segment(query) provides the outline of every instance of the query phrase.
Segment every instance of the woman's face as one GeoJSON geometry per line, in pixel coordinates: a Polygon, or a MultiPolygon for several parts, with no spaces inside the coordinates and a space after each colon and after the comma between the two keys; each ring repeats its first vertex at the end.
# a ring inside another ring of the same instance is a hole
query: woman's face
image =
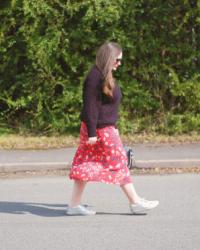
{"type": "Polygon", "coordinates": [[[122,57],[122,52],[121,52],[116,59],[113,65],[113,68],[112,68],[114,71],[118,69],[117,68],[121,65],[122,57]]]}

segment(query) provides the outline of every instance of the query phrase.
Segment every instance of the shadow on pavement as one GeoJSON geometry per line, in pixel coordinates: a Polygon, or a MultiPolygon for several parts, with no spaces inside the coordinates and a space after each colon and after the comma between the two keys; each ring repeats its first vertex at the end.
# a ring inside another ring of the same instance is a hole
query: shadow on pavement
{"type": "MultiPolygon", "coordinates": [[[[0,213],[12,214],[23,215],[31,214],[44,217],[59,217],[66,216],[66,210],[68,205],[66,204],[56,204],[42,203],[22,202],[15,202],[1,201],[0,204],[0,213]]],[[[128,213],[121,213],[101,212],[97,212],[96,215],[115,215],[132,216],[134,214],[128,213]]],[[[138,214],[133,216],[142,216],[146,215],[146,213],[145,213],[141,214],[138,214]]]]}
{"type": "Polygon", "coordinates": [[[38,216],[49,217],[58,217],[65,216],[66,208],[67,208],[67,204],[54,204],[42,203],[22,202],[13,202],[1,201],[0,204],[0,213],[15,214],[23,215],[28,214],[33,214],[38,216]]]}
{"type": "Polygon", "coordinates": [[[100,212],[95,213],[98,215],[116,215],[131,216],[143,216],[148,214],[145,213],[138,214],[124,213],[114,213],[100,212]]]}

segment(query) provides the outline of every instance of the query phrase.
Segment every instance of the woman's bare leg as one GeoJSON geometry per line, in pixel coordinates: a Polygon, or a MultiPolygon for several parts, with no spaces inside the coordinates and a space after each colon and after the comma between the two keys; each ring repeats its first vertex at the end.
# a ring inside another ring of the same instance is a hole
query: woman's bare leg
{"type": "Polygon", "coordinates": [[[76,180],[75,179],[74,184],[72,194],[70,206],[72,207],[76,206],[80,204],[83,192],[87,182],[86,181],[76,180]]]}
{"type": "Polygon", "coordinates": [[[129,201],[131,204],[136,203],[138,203],[140,199],[140,198],[137,193],[135,189],[133,184],[131,183],[127,183],[129,184],[122,185],[121,187],[123,191],[127,197],[129,201]]]}

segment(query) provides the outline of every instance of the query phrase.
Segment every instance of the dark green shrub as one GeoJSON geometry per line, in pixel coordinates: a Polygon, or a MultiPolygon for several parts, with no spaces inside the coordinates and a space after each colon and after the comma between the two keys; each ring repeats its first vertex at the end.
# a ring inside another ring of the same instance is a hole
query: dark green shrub
{"type": "Polygon", "coordinates": [[[172,134],[185,132],[191,129],[199,132],[198,119],[200,103],[199,89],[200,83],[199,75],[200,61],[200,6],[199,1],[172,1],[114,0],[106,1],[100,0],[72,1],[54,0],[50,1],[38,0],[10,0],[0,3],[0,17],[1,21],[0,32],[0,125],[19,131],[25,131],[39,133],[70,133],[77,132],[79,128],[79,116],[81,105],[81,91],[84,78],[89,68],[93,63],[97,47],[106,40],[118,41],[123,47],[124,58],[122,67],[116,76],[123,91],[123,100],[119,125],[123,133],[131,133],[145,131],[155,131],[172,134]],[[191,117],[187,120],[189,112],[191,117]]]}

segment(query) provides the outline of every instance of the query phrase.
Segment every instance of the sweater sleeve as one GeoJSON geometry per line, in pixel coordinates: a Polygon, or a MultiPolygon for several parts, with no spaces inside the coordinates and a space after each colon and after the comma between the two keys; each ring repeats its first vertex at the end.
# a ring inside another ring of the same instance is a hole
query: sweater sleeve
{"type": "Polygon", "coordinates": [[[97,72],[92,72],[94,73],[89,74],[85,81],[84,85],[83,94],[83,99],[85,115],[86,124],[88,132],[88,137],[95,137],[96,135],[96,130],[99,112],[99,111],[101,104],[100,98],[101,84],[101,79],[97,72]]]}

